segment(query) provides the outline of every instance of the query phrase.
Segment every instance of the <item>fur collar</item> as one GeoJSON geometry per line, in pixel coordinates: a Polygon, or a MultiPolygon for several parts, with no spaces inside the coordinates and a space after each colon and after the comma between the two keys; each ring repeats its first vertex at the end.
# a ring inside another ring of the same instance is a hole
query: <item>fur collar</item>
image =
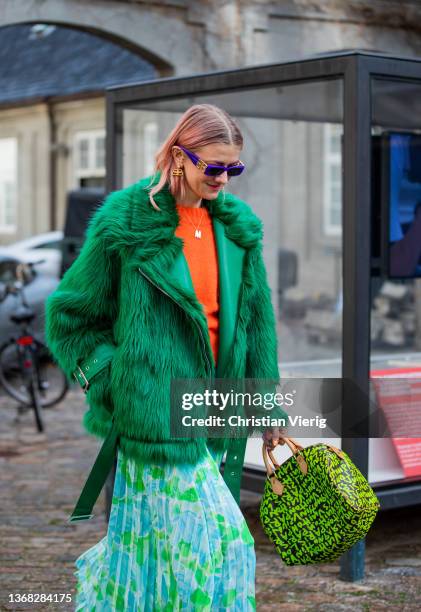
{"type": "MultiPolygon", "coordinates": [[[[130,218],[129,228],[120,224],[121,230],[118,237],[118,242],[135,248],[137,257],[142,260],[153,258],[164,248],[170,258],[175,257],[182,248],[182,240],[174,235],[180,220],[175,204],[175,200],[170,191],[168,182],[164,187],[154,198],[161,210],[157,211],[151,204],[149,200],[149,189],[159,181],[159,173],[156,174],[142,179],[127,189],[123,190],[127,196],[127,205],[130,218]]],[[[255,215],[248,204],[232,194],[227,192],[218,194],[216,200],[203,200],[203,204],[209,211],[212,217],[219,219],[224,225],[226,236],[244,248],[249,249],[255,246],[263,237],[263,228],[261,220],[255,215]]]]}

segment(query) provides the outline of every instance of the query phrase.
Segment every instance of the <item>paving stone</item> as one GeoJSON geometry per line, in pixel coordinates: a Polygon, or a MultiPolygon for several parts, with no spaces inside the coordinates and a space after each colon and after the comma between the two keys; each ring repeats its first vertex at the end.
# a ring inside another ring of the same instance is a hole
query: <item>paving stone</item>
{"type": "Polygon", "coordinates": [[[390,565],[406,566],[421,567],[421,558],[401,558],[397,559],[386,559],[385,562],[386,563],[390,565]]]}

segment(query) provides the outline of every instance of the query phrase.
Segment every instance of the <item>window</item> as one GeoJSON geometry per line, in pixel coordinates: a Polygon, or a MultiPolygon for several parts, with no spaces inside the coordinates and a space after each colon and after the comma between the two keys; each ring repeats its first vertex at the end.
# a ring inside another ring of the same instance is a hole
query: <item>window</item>
{"type": "Polygon", "coordinates": [[[93,130],[91,131],[79,131],[75,136],[74,160],[75,174],[76,187],[104,187],[105,183],[105,134],[104,130],[93,130]]]}
{"type": "Polygon", "coordinates": [[[328,236],[337,236],[341,235],[342,229],[342,141],[343,125],[327,124],[324,127],[324,177],[323,220],[323,233],[328,236]]]}
{"type": "Polygon", "coordinates": [[[54,241],[51,241],[39,244],[32,248],[39,249],[54,249],[60,251],[62,250],[63,242],[62,240],[58,240],[54,241]]]}
{"type": "Polygon", "coordinates": [[[17,161],[18,147],[16,138],[4,138],[0,140],[0,232],[5,233],[16,233],[17,201],[17,161]]]}

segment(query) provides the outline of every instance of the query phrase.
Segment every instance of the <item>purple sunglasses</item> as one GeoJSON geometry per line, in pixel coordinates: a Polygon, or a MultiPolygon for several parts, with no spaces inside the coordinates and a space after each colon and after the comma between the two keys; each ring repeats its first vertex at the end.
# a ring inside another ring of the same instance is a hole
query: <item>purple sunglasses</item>
{"type": "Polygon", "coordinates": [[[209,164],[202,160],[192,152],[180,145],[175,145],[184,151],[189,158],[195,165],[198,169],[204,171],[205,175],[214,177],[220,175],[226,171],[228,176],[237,176],[241,174],[245,168],[245,166],[240,160],[239,164],[228,166],[223,166],[219,165],[209,164]]]}

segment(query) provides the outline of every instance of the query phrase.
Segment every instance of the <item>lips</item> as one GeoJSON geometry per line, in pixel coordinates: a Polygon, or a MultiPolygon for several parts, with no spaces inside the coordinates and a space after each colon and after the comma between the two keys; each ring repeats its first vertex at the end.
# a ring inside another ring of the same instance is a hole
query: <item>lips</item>
{"type": "Polygon", "coordinates": [[[218,185],[213,185],[208,183],[207,185],[211,188],[214,189],[219,189],[220,186],[217,184],[218,185]]]}

